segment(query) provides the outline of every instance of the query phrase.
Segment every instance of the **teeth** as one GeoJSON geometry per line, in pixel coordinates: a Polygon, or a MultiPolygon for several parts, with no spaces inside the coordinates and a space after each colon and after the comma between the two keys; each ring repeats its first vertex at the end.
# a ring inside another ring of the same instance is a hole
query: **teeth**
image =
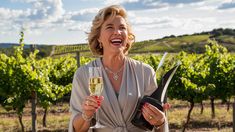
{"type": "Polygon", "coordinates": [[[123,41],[120,39],[114,39],[110,41],[113,43],[121,43],[123,41]]]}

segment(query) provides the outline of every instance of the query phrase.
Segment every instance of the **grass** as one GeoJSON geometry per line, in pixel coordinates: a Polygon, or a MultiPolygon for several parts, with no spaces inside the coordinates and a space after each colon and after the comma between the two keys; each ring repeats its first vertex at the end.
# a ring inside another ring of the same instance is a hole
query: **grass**
{"type": "MultiPolygon", "coordinates": [[[[202,115],[201,112],[201,106],[198,104],[195,105],[193,111],[192,111],[190,120],[187,131],[221,131],[232,132],[232,124],[233,126],[232,115],[233,115],[232,104],[229,111],[227,111],[227,106],[222,104],[219,103],[221,102],[216,102],[215,110],[215,114],[216,116],[213,120],[211,117],[211,110],[210,106],[209,101],[208,101],[204,103],[204,110],[202,115]]],[[[170,130],[173,131],[178,131],[182,129],[182,127],[186,121],[186,119],[188,112],[189,108],[189,104],[187,102],[179,101],[171,100],[173,101],[168,101],[172,103],[172,108],[167,112],[168,114],[168,118],[170,125],[170,130]]]]}
{"type": "MultiPolygon", "coordinates": [[[[216,116],[213,120],[211,117],[211,112],[210,108],[209,101],[204,102],[204,110],[203,114],[199,113],[201,108],[199,104],[195,104],[195,106],[192,112],[191,119],[187,128],[187,132],[196,131],[211,131],[218,132],[216,131],[225,132],[232,132],[233,123],[232,120],[232,104],[229,111],[227,111],[226,105],[221,104],[218,100],[216,103],[215,110],[216,116]]],[[[47,126],[45,129],[42,125],[42,118],[43,108],[37,108],[37,130],[45,132],[52,131],[57,131],[62,132],[67,131],[70,116],[68,103],[60,103],[55,105],[50,108],[49,113],[47,117],[47,126]]],[[[172,105],[171,109],[167,113],[167,115],[171,132],[178,132],[182,130],[183,126],[186,121],[187,113],[188,113],[189,105],[187,102],[176,100],[169,100],[170,104],[172,105]]],[[[10,112],[5,111],[1,106],[0,108],[0,131],[8,132],[15,131],[20,131],[21,129],[18,119],[15,113],[10,111],[10,112]]],[[[29,104],[24,111],[23,121],[25,126],[25,131],[31,131],[31,122],[30,109],[29,104]]]]}
{"type": "Polygon", "coordinates": [[[199,43],[205,41],[207,41],[209,39],[209,35],[190,35],[186,36],[171,38],[167,38],[162,40],[167,41],[171,43],[177,44],[188,43],[188,44],[191,43],[199,43]]]}
{"type": "Polygon", "coordinates": [[[130,52],[134,53],[147,52],[166,52],[164,51],[173,52],[178,52],[182,50],[189,52],[196,52],[191,50],[193,49],[191,48],[199,50],[202,52],[201,49],[204,48],[204,43],[205,45],[208,39],[209,39],[209,35],[205,34],[201,34],[203,35],[192,35],[166,38],[154,40],[148,40],[140,42],[136,42],[133,46],[130,52]]]}
{"type": "MultiPolygon", "coordinates": [[[[49,110],[49,112],[47,116],[47,126],[45,129],[42,124],[43,113],[43,109],[39,107],[38,109],[37,107],[37,129],[40,131],[67,131],[70,116],[69,111],[69,107],[68,103],[64,103],[64,104],[59,103],[59,104],[52,106],[49,110]]],[[[0,131],[10,132],[15,131],[21,131],[21,127],[19,122],[18,119],[17,115],[13,112],[12,111],[8,112],[1,107],[0,108],[0,131]]],[[[30,113],[31,115],[31,109],[29,105],[27,105],[27,106],[24,110],[23,121],[25,128],[26,131],[30,131],[31,129],[31,118],[30,113]]]]}

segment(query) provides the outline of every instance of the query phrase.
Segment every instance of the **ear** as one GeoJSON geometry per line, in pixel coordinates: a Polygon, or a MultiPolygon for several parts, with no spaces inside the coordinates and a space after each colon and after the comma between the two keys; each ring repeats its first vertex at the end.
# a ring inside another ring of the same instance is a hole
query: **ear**
{"type": "Polygon", "coordinates": [[[97,38],[97,41],[100,43],[101,42],[99,38],[97,38]]]}

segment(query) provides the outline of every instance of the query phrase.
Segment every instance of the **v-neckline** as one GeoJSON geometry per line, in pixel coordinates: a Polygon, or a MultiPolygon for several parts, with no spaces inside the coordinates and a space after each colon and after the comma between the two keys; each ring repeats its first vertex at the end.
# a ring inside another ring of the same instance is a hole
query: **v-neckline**
{"type": "Polygon", "coordinates": [[[118,96],[116,95],[120,95],[120,94],[122,90],[122,88],[124,84],[122,83],[124,83],[124,79],[126,72],[126,62],[127,60],[124,61],[124,65],[123,70],[121,83],[118,91],[117,92],[112,84],[111,80],[110,80],[107,72],[106,71],[104,66],[102,62],[102,58],[99,59],[99,60],[103,70],[104,70],[103,72],[103,76],[104,74],[105,78],[109,78],[107,79],[108,81],[106,82],[108,82],[112,89],[112,90],[118,99],[118,96]]]}
{"type": "MultiPolygon", "coordinates": [[[[112,100],[114,102],[109,102],[114,112],[115,110],[115,108],[118,115],[122,115],[123,109],[125,108],[121,108],[121,104],[120,99],[119,97],[123,97],[125,93],[126,92],[122,90],[126,90],[122,88],[124,84],[124,79],[126,76],[125,77],[126,72],[126,68],[127,64],[125,61],[123,74],[122,76],[122,80],[119,91],[118,95],[120,96],[115,96],[117,95],[111,83],[105,70],[103,70],[103,78],[107,78],[108,79],[104,80],[104,84],[106,81],[107,85],[108,86],[104,86],[104,88],[108,88],[109,89],[104,89],[105,95],[103,95],[109,98],[108,100],[112,100]],[[118,103],[118,108],[117,106],[118,103]],[[111,94],[108,94],[109,93],[111,94]]],[[[102,63],[101,59],[101,57],[99,60],[100,66],[102,66],[103,69],[104,67],[102,63]]],[[[122,116],[120,117],[119,118],[123,121],[124,121],[124,117],[122,116]]]]}

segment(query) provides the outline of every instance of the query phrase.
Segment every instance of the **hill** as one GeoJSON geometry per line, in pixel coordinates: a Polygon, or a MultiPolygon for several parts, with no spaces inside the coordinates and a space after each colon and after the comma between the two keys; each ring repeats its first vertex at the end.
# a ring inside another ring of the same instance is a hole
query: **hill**
{"type": "MultiPolygon", "coordinates": [[[[216,40],[220,44],[227,48],[229,52],[235,52],[235,29],[226,29],[218,28],[220,29],[215,29],[209,32],[195,33],[196,34],[186,35],[175,36],[173,35],[164,37],[164,38],[152,40],[148,40],[139,42],[135,42],[135,43],[132,48],[131,47],[130,53],[152,53],[167,52],[171,52],[175,53],[177,52],[184,51],[190,53],[203,53],[205,49],[204,47],[207,42],[208,39],[212,39],[216,40]]],[[[69,52],[84,51],[80,54],[85,55],[89,55],[90,57],[89,48],[87,44],[77,44],[75,45],[62,45],[64,46],[58,45],[36,45],[36,48],[40,50],[39,56],[44,57],[51,55],[51,54],[55,55],[64,54],[65,52],[69,52]]],[[[0,54],[1,52],[5,53],[10,54],[9,51],[10,52],[13,46],[18,45],[16,44],[1,44],[0,42],[0,54]]],[[[30,45],[25,45],[26,46],[26,50],[28,53],[30,49],[30,45]]]]}
{"type": "MultiPolygon", "coordinates": [[[[25,44],[24,47],[24,55],[28,55],[31,52],[32,48],[35,48],[39,50],[38,57],[39,55],[39,58],[45,57],[49,56],[52,50],[53,45],[37,45],[25,44]]],[[[15,43],[0,43],[0,53],[4,53],[8,55],[13,55],[14,53],[14,48],[15,46],[19,46],[19,44],[15,43]]]]}
{"type": "Polygon", "coordinates": [[[152,52],[166,52],[164,51],[171,52],[175,52],[184,51],[190,53],[203,53],[205,49],[204,47],[207,42],[208,39],[215,39],[220,44],[227,48],[229,52],[235,52],[235,29],[223,29],[219,28],[221,29],[214,29],[213,31],[209,32],[195,33],[197,34],[187,35],[175,36],[173,35],[162,38],[163,39],[149,40],[140,42],[136,42],[131,51],[129,51],[133,53],[152,52]]]}

